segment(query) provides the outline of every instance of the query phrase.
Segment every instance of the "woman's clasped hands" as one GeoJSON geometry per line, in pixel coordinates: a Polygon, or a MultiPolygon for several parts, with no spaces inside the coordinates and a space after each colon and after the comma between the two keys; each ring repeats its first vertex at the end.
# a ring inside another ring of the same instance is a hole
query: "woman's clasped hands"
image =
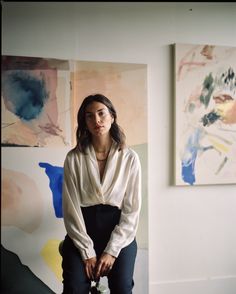
{"type": "Polygon", "coordinates": [[[85,265],[85,269],[87,277],[92,281],[97,281],[101,277],[108,275],[112,268],[116,258],[113,256],[109,254],[104,252],[99,259],[98,261],[96,257],[94,257],[87,259],[84,261],[85,265]]]}

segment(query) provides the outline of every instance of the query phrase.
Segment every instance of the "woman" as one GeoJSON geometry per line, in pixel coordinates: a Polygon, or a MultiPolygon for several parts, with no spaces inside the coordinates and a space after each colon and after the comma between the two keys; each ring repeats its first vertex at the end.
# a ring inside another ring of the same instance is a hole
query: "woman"
{"type": "Polygon", "coordinates": [[[77,119],[78,125],[76,134],[77,144],[75,148],[68,152],[64,164],[63,201],[63,213],[65,226],[67,233],[64,241],[62,253],[63,259],[62,263],[63,273],[63,294],[89,294],[91,281],[96,281],[103,276],[107,276],[111,294],[130,294],[134,285],[133,276],[137,247],[135,236],[138,224],[141,202],[141,170],[139,158],[136,153],[125,145],[125,137],[117,123],[117,114],[110,100],[103,95],[97,94],[86,97],[82,103],[78,112],[77,119]]]}

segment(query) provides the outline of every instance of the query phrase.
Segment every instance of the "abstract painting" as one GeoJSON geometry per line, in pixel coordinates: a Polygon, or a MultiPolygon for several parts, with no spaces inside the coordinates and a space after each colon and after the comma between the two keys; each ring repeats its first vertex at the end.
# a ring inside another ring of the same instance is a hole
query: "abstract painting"
{"type": "Polygon", "coordinates": [[[49,59],[34,57],[14,57],[4,56],[2,71],[2,193],[1,220],[1,248],[5,273],[2,278],[5,292],[11,294],[15,293],[19,290],[23,293],[62,293],[62,258],[59,252],[59,245],[66,233],[63,221],[62,202],[63,165],[67,153],[75,143],[76,115],[79,106],[85,96],[97,92],[107,95],[113,102],[118,114],[118,123],[125,130],[128,145],[138,153],[142,168],[142,208],[139,227],[137,234],[138,250],[136,273],[136,287],[144,289],[143,293],[147,293],[148,281],[147,272],[147,251],[148,247],[147,224],[147,87],[147,66],[142,64],[135,64],[49,59]],[[12,287],[18,277],[24,279],[24,284],[12,287]]]}
{"type": "Polygon", "coordinates": [[[65,146],[70,144],[70,129],[66,123],[69,119],[70,113],[70,79],[69,62],[65,60],[47,59],[32,57],[10,56],[2,56],[2,138],[1,142],[2,146],[25,146],[36,147],[59,146],[65,146]]]}
{"type": "Polygon", "coordinates": [[[6,270],[8,274],[5,278],[3,285],[10,288],[5,293],[13,293],[10,286],[15,278],[12,262],[15,260],[15,265],[25,280],[23,293],[62,293],[62,280],[61,257],[59,253],[59,245],[65,234],[65,230],[62,215],[62,197],[61,193],[62,183],[62,168],[64,159],[70,148],[43,148],[5,147],[2,151],[3,158],[2,163],[2,195],[1,218],[1,244],[4,250],[4,260],[6,260],[6,270]],[[26,290],[31,287],[35,289],[26,290]]]}
{"type": "Polygon", "coordinates": [[[236,72],[236,47],[218,46],[205,44],[201,45],[189,44],[175,44],[175,156],[175,185],[231,184],[236,183],[236,72]]]}

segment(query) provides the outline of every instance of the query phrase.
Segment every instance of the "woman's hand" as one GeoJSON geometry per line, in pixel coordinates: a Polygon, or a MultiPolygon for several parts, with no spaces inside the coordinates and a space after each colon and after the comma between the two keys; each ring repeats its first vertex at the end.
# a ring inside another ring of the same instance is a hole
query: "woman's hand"
{"type": "Polygon", "coordinates": [[[84,260],[85,267],[85,271],[87,276],[91,281],[95,281],[95,271],[97,260],[97,258],[96,257],[92,257],[92,258],[84,260]]]}
{"type": "Polygon", "coordinates": [[[101,256],[97,263],[96,269],[95,272],[95,279],[97,280],[101,277],[107,275],[110,271],[111,270],[116,258],[113,256],[109,254],[104,252],[101,256]]]}

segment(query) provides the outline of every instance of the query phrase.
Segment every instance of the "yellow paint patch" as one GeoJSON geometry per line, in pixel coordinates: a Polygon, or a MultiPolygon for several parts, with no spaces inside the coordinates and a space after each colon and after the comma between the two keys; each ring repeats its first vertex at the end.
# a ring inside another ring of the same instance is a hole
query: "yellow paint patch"
{"type": "Polygon", "coordinates": [[[214,148],[220,152],[227,153],[229,150],[229,148],[225,145],[221,143],[220,143],[214,139],[210,137],[209,138],[209,139],[212,144],[214,148]]]}
{"type": "Polygon", "coordinates": [[[41,252],[41,255],[46,263],[49,267],[55,274],[57,278],[61,281],[62,281],[62,268],[61,266],[62,258],[60,254],[58,249],[60,244],[61,240],[48,240],[48,241],[43,248],[41,252]]]}

